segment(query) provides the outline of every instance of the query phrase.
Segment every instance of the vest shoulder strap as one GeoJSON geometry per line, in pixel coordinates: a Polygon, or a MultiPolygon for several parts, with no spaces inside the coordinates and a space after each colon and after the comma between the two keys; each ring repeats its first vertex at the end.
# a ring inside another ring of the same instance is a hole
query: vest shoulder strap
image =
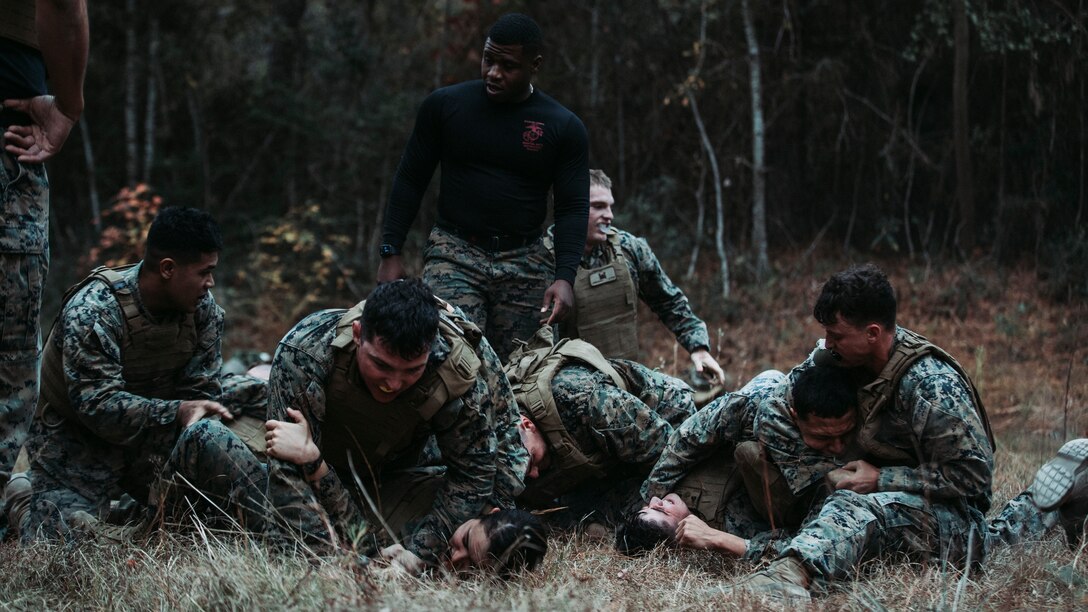
{"type": "Polygon", "coordinates": [[[950,354],[921,335],[909,330],[901,329],[902,335],[897,341],[890,358],[876,381],[866,387],[880,397],[870,404],[872,410],[890,401],[901,379],[912,366],[925,356],[932,356],[946,363],[953,368],[969,388],[979,417],[983,424],[992,449],[996,449],[996,441],[984,405],[976,387],[968,374],[959,362],[950,354]]]}

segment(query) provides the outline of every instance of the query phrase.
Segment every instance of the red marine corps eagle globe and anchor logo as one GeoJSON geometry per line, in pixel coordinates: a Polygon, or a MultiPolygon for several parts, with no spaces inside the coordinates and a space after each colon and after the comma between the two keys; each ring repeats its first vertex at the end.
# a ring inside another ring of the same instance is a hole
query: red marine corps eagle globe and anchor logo
{"type": "Polygon", "coordinates": [[[539,151],[542,147],[544,143],[538,142],[544,135],[544,123],[538,121],[524,120],[525,130],[523,134],[523,147],[529,151],[539,151]]]}

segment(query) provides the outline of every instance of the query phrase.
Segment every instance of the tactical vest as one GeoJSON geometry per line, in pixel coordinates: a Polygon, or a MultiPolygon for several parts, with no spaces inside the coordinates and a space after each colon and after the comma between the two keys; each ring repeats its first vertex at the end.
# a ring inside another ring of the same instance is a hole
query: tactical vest
{"type": "Polygon", "coordinates": [[[625,256],[620,246],[620,234],[611,235],[602,247],[605,254],[604,263],[598,267],[578,269],[573,288],[574,302],[572,310],[561,325],[563,337],[580,338],[598,349],[605,357],[627,359],[637,361],[639,351],[637,321],[638,293],[625,256]]]}
{"type": "Polygon", "coordinates": [[[366,388],[358,369],[351,323],[361,318],[365,300],[348,310],[338,322],[336,335],[331,343],[333,350],[333,369],[326,385],[325,413],[315,415],[322,424],[322,456],[345,478],[352,469],[363,478],[374,481],[388,458],[410,446],[418,426],[429,421],[446,405],[459,414],[461,396],[475,384],[481,361],[475,352],[482,335],[474,324],[455,313],[446,302],[435,298],[440,314],[438,331],[450,347],[450,355],[435,368],[429,367],[419,381],[388,403],[378,403],[366,388]]]}
{"type": "Polygon", "coordinates": [[[138,264],[116,268],[98,267],[85,279],[68,290],[63,297],[61,310],[50,332],[42,360],[42,387],[36,414],[47,425],[54,426],[66,419],[72,419],[77,416],[69,400],[67,383],[64,376],[62,351],[58,349],[54,338],[55,334],[63,333],[60,323],[64,308],[78,290],[94,282],[103,282],[108,286],[121,307],[124,319],[124,333],[121,344],[122,375],[126,392],[143,397],[161,399],[176,399],[178,378],[197,350],[197,335],[193,313],[161,323],[154,323],[140,313],[133,288],[125,285],[121,272],[138,264]]]}
{"type": "MultiPolygon", "coordinates": [[[[878,437],[881,427],[881,415],[893,401],[902,377],[912,366],[925,356],[933,356],[951,366],[964,381],[970,390],[979,417],[983,424],[992,449],[996,448],[994,437],[984,406],[976,388],[971,379],[959,363],[948,353],[930,342],[924,337],[914,332],[900,328],[903,333],[897,335],[897,341],[890,358],[876,379],[858,391],[859,429],[857,438],[859,444],[866,453],[883,460],[896,462],[905,461],[917,463],[920,459],[917,452],[909,452],[881,441],[878,437]]],[[[914,446],[919,445],[915,439],[914,446]]]]}
{"type": "Polygon", "coordinates": [[[733,457],[734,443],[724,445],[707,458],[688,471],[677,483],[673,490],[696,515],[700,517],[715,529],[722,529],[725,506],[743,484],[737,473],[737,467],[733,457]]]}
{"type": "Polygon", "coordinates": [[[588,479],[604,477],[610,461],[603,453],[583,451],[565,427],[557,409],[551,387],[552,379],[562,366],[576,362],[587,365],[609,376],[617,387],[627,390],[626,380],[596,348],[584,341],[575,339],[563,339],[553,347],[551,328],[546,326],[540,329],[528,343],[518,341],[518,347],[511,355],[505,371],[520,409],[530,417],[546,441],[551,462],[549,469],[539,477],[528,482],[519,499],[531,505],[544,505],[588,479]]]}
{"type": "Polygon", "coordinates": [[[36,0],[0,0],[0,26],[0,37],[4,37],[37,49],[39,48],[36,26],[36,0]]]}

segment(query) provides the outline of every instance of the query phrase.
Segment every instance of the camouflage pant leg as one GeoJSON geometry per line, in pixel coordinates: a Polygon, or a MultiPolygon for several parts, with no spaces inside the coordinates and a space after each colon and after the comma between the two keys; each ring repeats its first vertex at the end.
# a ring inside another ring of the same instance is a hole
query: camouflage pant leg
{"type": "Polygon", "coordinates": [[[42,539],[54,539],[68,542],[80,539],[88,535],[71,522],[72,513],[85,512],[96,518],[104,517],[108,513],[109,500],[91,500],[62,485],[44,472],[32,468],[29,474],[33,489],[29,509],[19,529],[21,540],[25,542],[42,539]]]}
{"type": "Polygon", "coordinates": [[[1041,540],[1051,529],[1059,523],[1059,513],[1055,511],[1044,512],[1038,509],[1029,493],[1025,492],[1007,502],[997,516],[987,523],[987,540],[991,547],[998,544],[1010,545],[1041,540]]]}
{"type": "Polygon", "coordinates": [[[302,542],[325,549],[336,546],[337,537],[329,516],[318,500],[309,484],[304,480],[298,467],[281,460],[270,459],[268,463],[268,477],[266,493],[270,514],[266,529],[279,545],[289,547],[298,542],[302,542]]]}
{"type": "Polygon", "coordinates": [[[737,445],[733,456],[744,484],[748,496],[758,516],[769,522],[770,526],[777,529],[796,529],[814,509],[818,508],[828,493],[828,488],[821,483],[807,488],[797,495],[793,493],[788,483],[774,463],[764,456],[758,441],[746,441],[737,445]]]}
{"type": "Polygon", "coordinates": [[[256,417],[264,421],[267,417],[268,391],[268,381],[246,374],[229,374],[221,378],[221,392],[218,401],[226,407],[235,415],[244,415],[256,417]]]}
{"type": "Polygon", "coordinates": [[[861,562],[884,553],[902,553],[928,560],[940,560],[959,565],[969,558],[973,564],[982,563],[985,547],[981,514],[961,510],[950,505],[929,502],[921,496],[903,492],[879,492],[864,495],[841,489],[832,494],[816,516],[808,521],[785,548],[783,554],[797,556],[815,577],[825,580],[841,580],[852,576],[861,562]]]}
{"type": "Polygon", "coordinates": [[[40,334],[39,319],[43,287],[49,264],[48,239],[48,182],[43,164],[20,164],[0,148],[0,488],[7,482],[18,453],[24,442],[37,399],[39,386],[40,334]]]}
{"type": "Polygon", "coordinates": [[[204,519],[229,525],[238,524],[252,532],[262,532],[264,528],[265,492],[267,485],[267,469],[240,438],[219,421],[203,419],[185,429],[180,435],[166,464],[158,488],[158,503],[169,515],[177,516],[192,508],[204,519]]]}
{"type": "Polygon", "coordinates": [[[529,339],[538,329],[541,316],[539,309],[554,272],[554,267],[543,242],[539,240],[528,246],[508,251],[489,252],[476,247],[435,227],[431,233],[424,251],[424,281],[441,297],[461,308],[482,330],[501,360],[505,360],[513,348],[513,339],[529,339]]]}

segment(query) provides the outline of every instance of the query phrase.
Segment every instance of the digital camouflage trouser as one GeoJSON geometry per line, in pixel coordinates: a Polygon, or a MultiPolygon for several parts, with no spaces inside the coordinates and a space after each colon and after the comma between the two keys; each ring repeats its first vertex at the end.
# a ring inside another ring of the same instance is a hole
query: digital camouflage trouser
{"type": "MultiPolygon", "coordinates": [[[[141,518],[160,513],[170,521],[178,521],[192,512],[203,521],[230,527],[237,525],[253,532],[264,531],[264,495],[267,479],[266,468],[236,435],[217,420],[204,419],[185,429],[179,437],[152,491],[149,508],[139,504],[141,518]]],[[[83,512],[100,521],[107,521],[111,499],[90,497],[70,489],[44,471],[32,469],[30,474],[33,490],[28,513],[21,522],[21,532],[24,542],[37,538],[75,540],[88,536],[84,521],[73,521],[73,514],[83,512]]]]}
{"type": "Polygon", "coordinates": [[[477,247],[436,227],[431,232],[423,252],[424,264],[423,279],[438,296],[461,308],[468,317],[479,326],[501,360],[505,361],[512,349],[514,339],[528,340],[539,328],[540,310],[544,295],[553,278],[554,268],[543,242],[539,240],[528,246],[507,251],[490,252],[477,247]]]}
{"type": "Polygon", "coordinates": [[[945,561],[961,566],[970,559],[973,566],[983,562],[988,551],[995,546],[1026,543],[1042,539],[1058,521],[1057,511],[1043,512],[1035,507],[1029,493],[1023,493],[1009,501],[994,519],[984,524],[981,515],[965,507],[959,508],[954,504],[931,503],[919,495],[902,492],[883,492],[860,494],[849,491],[838,491],[832,494],[816,516],[809,519],[783,552],[797,556],[814,576],[827,580],[839,580],[852,576],[859,562],[883,553],[897,552],[927,560],[945,561]]]}
{"type": "Polygon", "coordinates": [[[48,182],[44,166],[40,164],[20,164],[9,154],[2,150],[3,143],[0,137],[0,488],[7,482],[18,453],[24,442],[37,399],[40,344],[39,318],[43,286],[49,263],[48,240],[48,182]]]}

